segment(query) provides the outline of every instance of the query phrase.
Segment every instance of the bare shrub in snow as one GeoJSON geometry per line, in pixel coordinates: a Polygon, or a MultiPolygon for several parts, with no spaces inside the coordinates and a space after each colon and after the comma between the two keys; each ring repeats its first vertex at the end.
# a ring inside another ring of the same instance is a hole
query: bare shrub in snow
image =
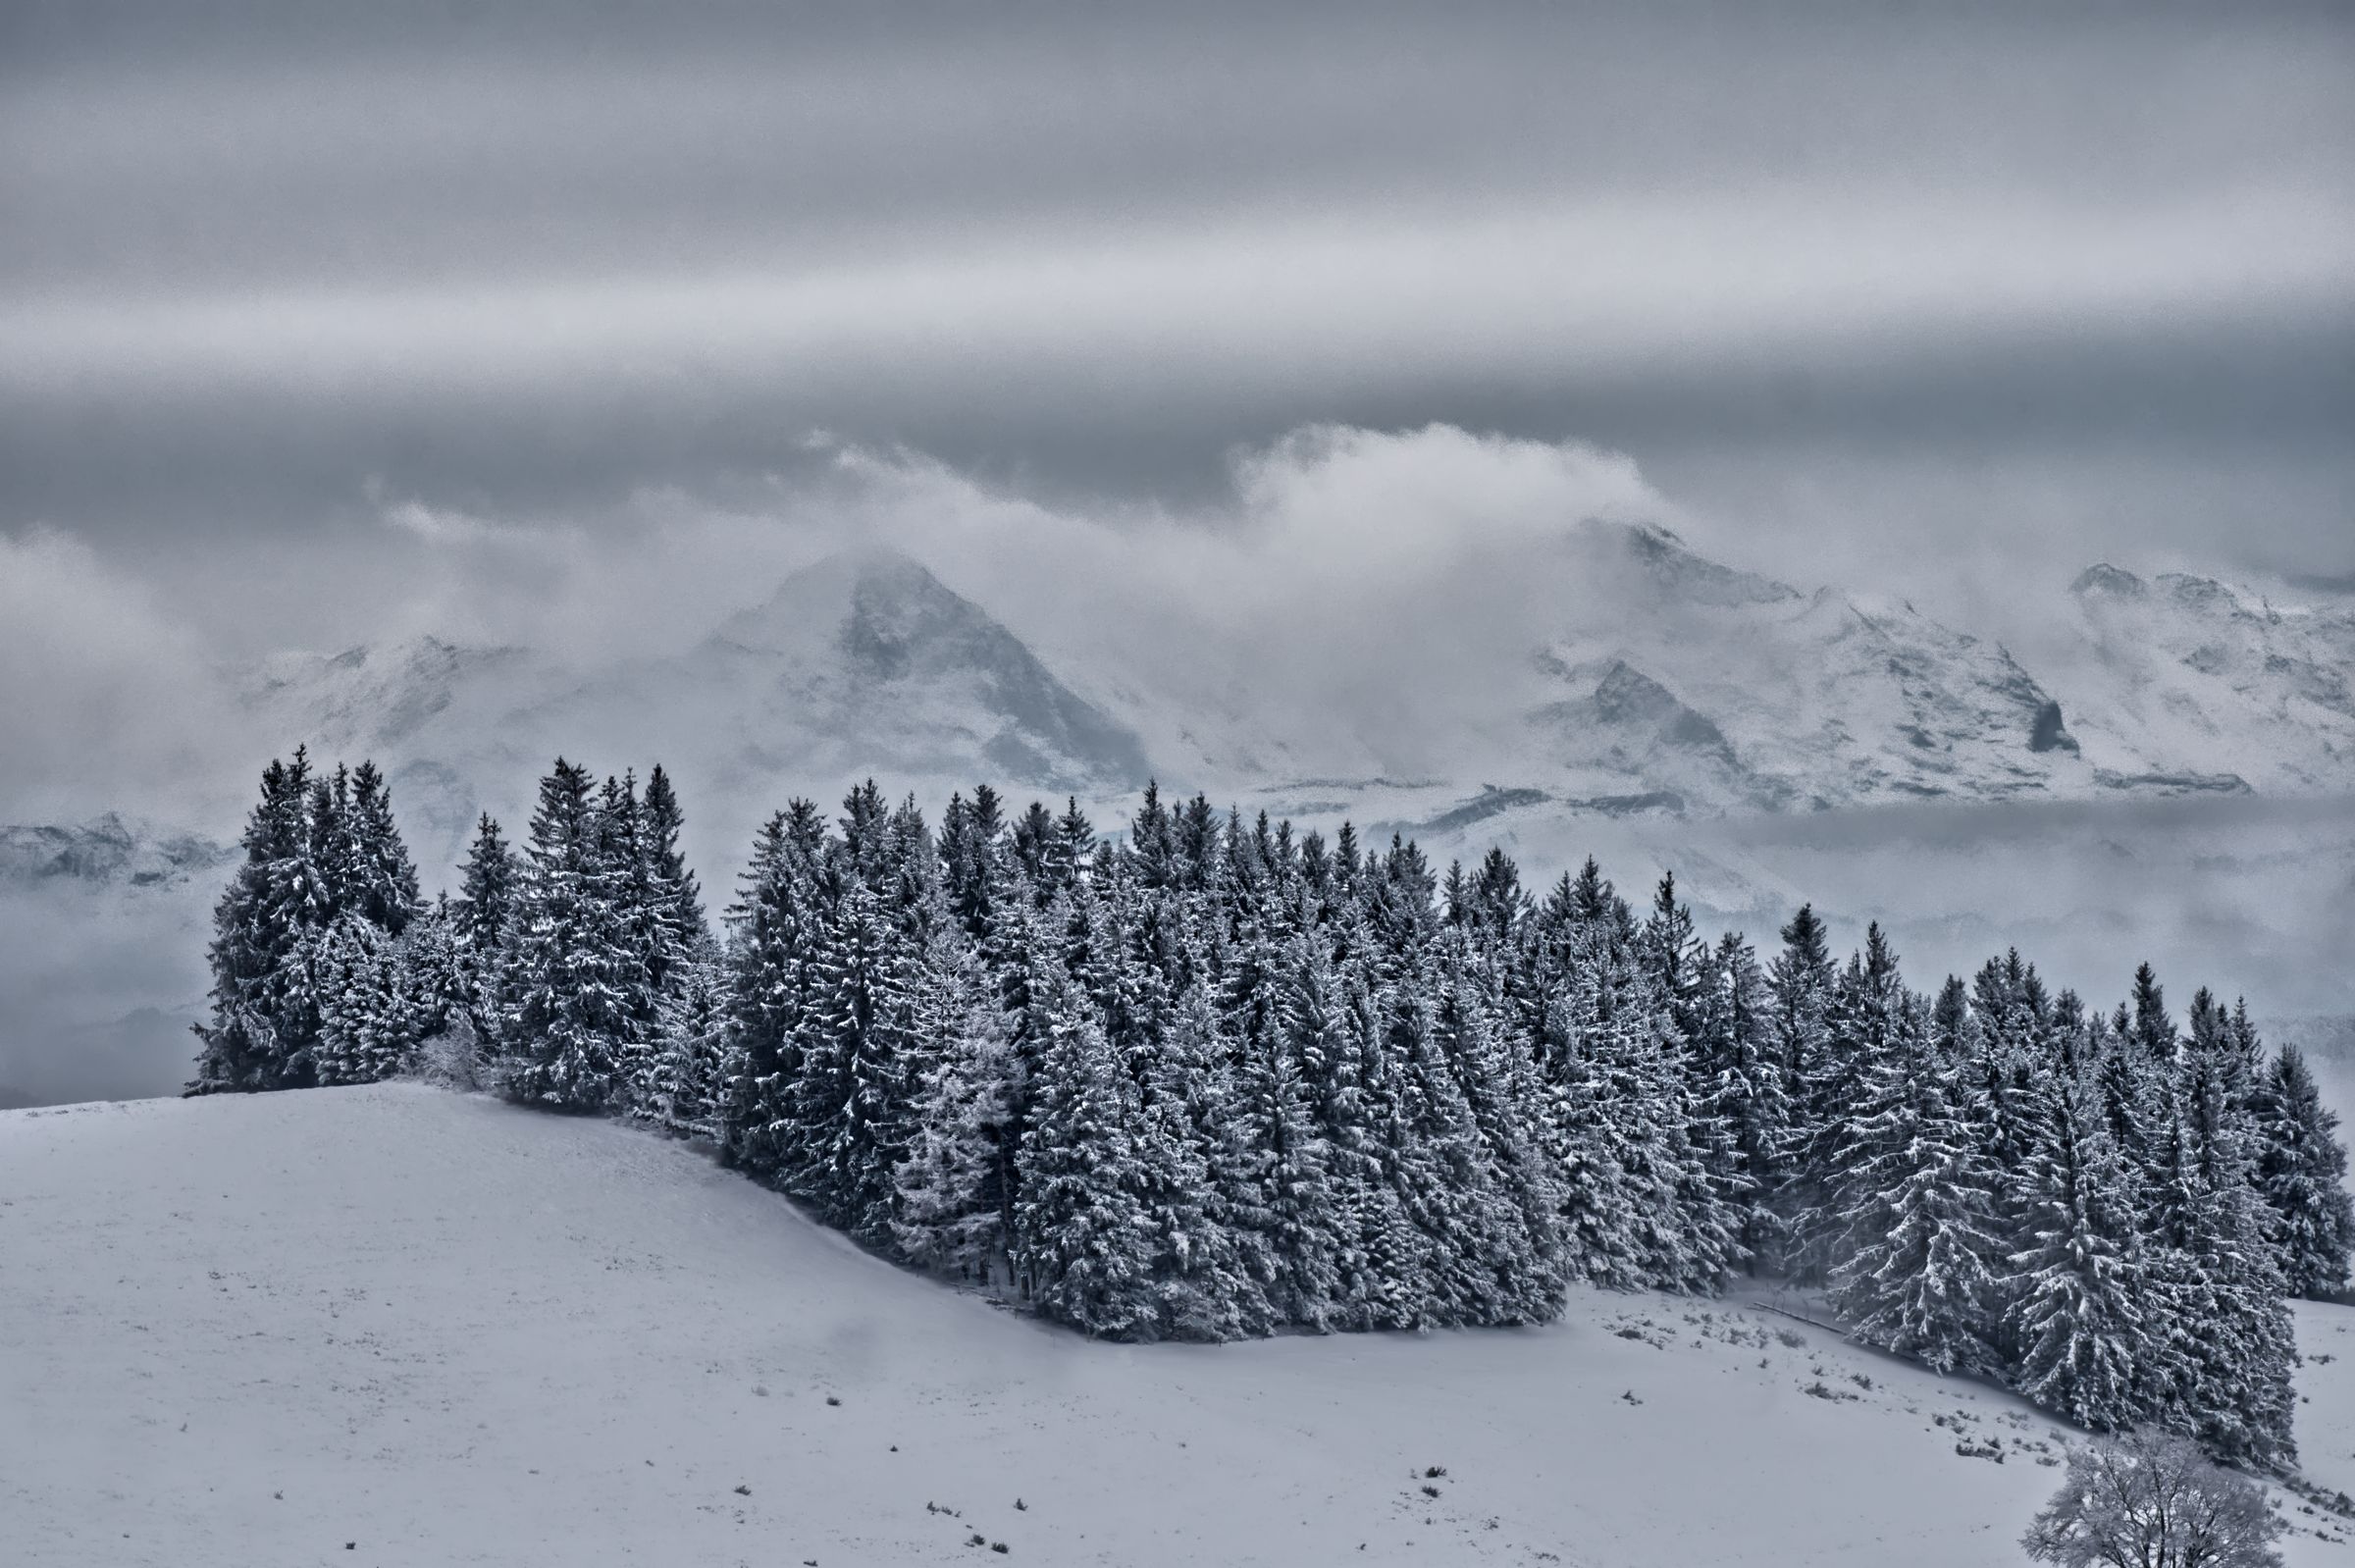
{"type": "Polygon", "coordinates": [[[475,1027],[462,1012],[454,1012],[445,1029],[418,1043],[407,1073],[425,1082],[467,1091],[485,1088],[483,1057],[475,1027]]]}

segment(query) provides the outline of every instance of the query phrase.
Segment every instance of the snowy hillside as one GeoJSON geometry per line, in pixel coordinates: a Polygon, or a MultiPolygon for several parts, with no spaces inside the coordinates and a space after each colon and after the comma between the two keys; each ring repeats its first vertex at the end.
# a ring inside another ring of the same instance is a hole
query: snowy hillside
{"type": "Polygon", "coordinates": [[[2108,565],[2096,565],[2078,577],[2070,591],[2103,703],[2075,720],[2091,744],[2113,744],[2150,769],[2200,765],[2198,758],[2223,758],[2253,787],[2272,794],[2346,791],[2355,777],[2355,605],[2276,606],[2256,594],[2205,577],[2170,573],[2149,581],[2108,565]]]}
{"type": "MultiPolygon", "coordinates": [[[[1755,1307],[1648,1296],[1579,1295],[1562,1324],[1540,1331],[1125,1348],[1089,1343],[876,1262],[684,1146],[599,1122],[552,1118],[414,1085],[0,1113],[0,1508],[26,1560],[61,1564],[794,1562],[827,1565],[993,1561],[1067,1564],[1560,1563],[1570,1565],[2011,1565],[2018,1530],[2054,1486],[2051,1424],[2004,1394],[1918,1372],[1755,1307]]],[[[2300,1438],[2315,1482],[2355,1485],[2355,1310],[2306,1305],[2300,1438]]],[[[2347,1562],[2293,1507],[2292,1564],[2347,1562]]]]}

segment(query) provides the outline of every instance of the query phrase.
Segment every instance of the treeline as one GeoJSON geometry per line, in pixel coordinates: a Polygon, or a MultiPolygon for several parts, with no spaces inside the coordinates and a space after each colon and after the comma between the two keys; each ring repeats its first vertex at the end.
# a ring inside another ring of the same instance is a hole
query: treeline
{"type": "Polygon", "coordinates": [[[486,1077],[512,1098],[556,1110],[628,1116],[715,1140],[725,1160],[883,1253],[1019,1295],[1087,1333],[1135,1339],[1544,1322],[1571,1282],[1709,1292],[1741,1271],[1818,1287],[1857,1337],[1944,1370],[1974,1370],[2091,1429],[2166,1425],[2241,1463],[2291,1461],[2291,1296],[2341,1289],[2355,1233],[2332,1117],[2294,1049],[2268,1055],[2243,1009],[2199,992],[2179,1027],[2147,966],[2113,1013],[2048,988],[2015,951],[1926,996],[1908,987],[1878,927],[1844,964],[1804,907],[1765,963],[1739,934],[1703,941],[1668,879],[1640,915],[1590,863],[1536,897],[1503,853],[1439,873],[1410,842],[1374,849],[1147,793],[1124,843],[1105,842],[1076,806],[1013,814],[987,786],[950,802],[938,824],[863,785],[834,821],[798,800],[763,826],[718,938],[679,853],[680,804],[659,766],[643,788],[557,761],[518,854],[484,817],[455,896],[425,905],[374,768],[316,778],[303,755],[270,767],[217,922],[214,1011],[192,1093],[383,1078],[440,1041],[476,1041],[486,1077]]]}

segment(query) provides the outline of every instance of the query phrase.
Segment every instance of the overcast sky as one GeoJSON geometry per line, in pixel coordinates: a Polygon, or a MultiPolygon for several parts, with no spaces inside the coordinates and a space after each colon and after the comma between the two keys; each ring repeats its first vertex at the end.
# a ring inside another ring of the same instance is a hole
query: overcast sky
{"type": "Polygon", "coordinates": [[[1235,459],[1308,424],[1465,430],[1621,451],[1712,548],[1806,582],[1840,578],[1969,603],[2100,558],[2341,580],[2355,565],[2355,13],[2342,6],[899,6],[31,5],[0,4],[0,524],[12,566],[62,548],[211,636],[317,643],[358,614],[322,585],[356,582],[383,601],[431,576],[421,515],[644,531],[649,494],[742,513],[811,465],[812,431],[873,451],[905,447],[980,485],[1082,515],[1230,514],[1235,459]]]}

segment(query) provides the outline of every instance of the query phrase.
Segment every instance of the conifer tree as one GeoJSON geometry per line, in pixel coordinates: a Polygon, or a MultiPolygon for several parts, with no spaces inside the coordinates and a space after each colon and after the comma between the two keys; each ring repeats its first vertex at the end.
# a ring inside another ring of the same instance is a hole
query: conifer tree
{"type": "Polygon", "coordinates": [[[500,956],[509,931],[518,875],[515,860],[496,821],[486,812],[481,814],[461,869],[460,895],[452,907],[451,940],[458,971],[465,983],[468,1015],[479,1036],[487,1043],[496,1042],[497,992],[500,956]]]}
{"type": "Polygon", "coordinates": [[[2351,1251],[2355,1251],[2355,1205],[2346,1189],[2347,1151],[2334,1134],[2340,1119],[2325,1105],[2301,1052],[2285,1044],[2271,1064],[2253,1107],[2259,1147],[2255,1182],[2270,1211],[2268,1233],[2279,1253],[2285,1287],[2291,1294],[2322,1300],[2347,1288],[2351,1251]]]}
{"type": "Polygon", "coordinates": [[[1278,1277],[1266,1235],[1257,1226],[1263,1213],[1258,1165],[1238,1114],[1234,1075],[1227,1060],[1208,991],[1198,981],[1173,999],[1157,1051],[1142,1064],[1141,1201],[1158,1242],[1156,1263],[1163,1332],[1174,1338],[1225,1339],[1269,1333],[1278,1319],[1267,1292],[1278,1277]]]}
{"type": "Polygon", "coordinates": [[[672,967],[692,960],[708,939],[709,928],[705,915],[699,881],[686,864],[679,845],[685,819],[674,786],[662,766],[656,762],[650,773],[640,807],[640,828],[649,903],[661,940],[652,946],[649,977],[658,993],[667,988],[672,967]]]}
{"type": "Polygon", "coordinates": [[[327,896],[311,852],[312,776],[307,753],[298,747],[290,763],[272,760],[261,777],[261,798],[249,815],[243,838],[244,857],[216,907],[209,958],[213,977],[211,1020],[195,1029],[204,1045],[188,1094],[302,1087],[315,1080],[314,1056],[319,1026],[314,935],[327,919],[327,896]]]}
{"type": "Polygon", "coordinates": [[[918,1060],[914,1036],[916,976],[903,939],[845,852],[820,882],[826,909],[809,973],[809,992],[799,1033],[799,1066],[788,1100],[792,1146],[784,1180],[789,1190],[812,1204],[826,1221],[873,1243],[890,1238],[895,1175],[909,1140],[908,1110],[925,1065],[918,1060]]]}
{"type": "Polygon", "coordinates": [[[370,1083],[393,1076],[404,1066],[416,1042],[414,999],[407,995],[399,946],[355,908],[315,937],[315,967],[321,997],[321,1028],[315,1055],[317,1082],[324,1085],[370,1083]]]}
{"type": "Polygon", "coordinates": [[[800,1068],[800,1034],[811,992],[810,967],[819,926],[815,882],[825,831],[813,803],[798,798],[761,827],[729,918],[734,931],[729,969],[729,1077],[722,1089],[722,1160],[765,1181],[780,1181],[793,1150],[791,1103],[794,1078],[800,1068]]]}
{"type": "Polygon", "coordinates": [[[636,957],[614,899],[593,787],[586,769],[560,758],[542,783],[516,898],[516,912],[501,972],[502,1034],[508,1045],[507,1093],[519,1100],[565,1111],[600,1112],[616,1093],[618,1075],[634,1045],[638,1025],[636,957]]]}
{"type": "Polygon", "coordinates": [[[1433,1022],[1436,1038],[1454,1071],[1480,1144],[1492,1199],[1483,1209],[1487,1233],[1470,1239],[1495,1286],[1489,1321],[1507,1323],[1544,1322],[1556,1313],[1563,1280],[1557,1231],[1561,1195],[1535,1114],[1540,1101],[1534,1064],[1499,1028],[1498,1011],[1459,951],[1439,980],[1433,1022]]]}
{"type": "Polygon", "coordinates": [[[1247,959],[1246,967],[1269,966],[1268,1014],[1260,1019],[1247,1010],[1231,1028],[1237,1054],[1231,1110],[1257,1157],[1258,1195],[1251,1222],[1259,1230],[1273,1269],[1267,1291],[1282,1320],[1321,1331],[1326,1330],[1338,1289],[1336,1267],[1340,1245],[1340,1217],[1328,1168],[1328,1152],[1312,1110],[1311,1091],[1290,1039],[1286,1039],[1275,995],[1272,956],[1247,959]]]}
{"type": "Polygon", "coordinates": [[[1977,1165],[1974,1139],[1957,1105],[1962,1067],[1939,1054],[1925,1017],[1898,1032],[1894,1048],[1872,1064],[1844,1162],[1852,1173],[1832,1275],[1832,1300],[1857,1338],[1915,1358],[1937,1371],[1992,1369],[1988,1328],[2002,1301],[1992,1261],[1998,1257],[1989,1181],[1977,1165]]]}
{"type": "Polygon", "coordinates": [[[2136,1225],[2134,1178],[2110,1140],[2099,1090],[2081,1073],[2048,1085],[2044,1133],[2027,1157],[2022,1175],[2021,1246],[2011,1255],[2010,1340],[2020,1347],[2014,1385],[2032,1401],[2097,1433],[2118,1430],[2142,1421],[2153,1407],[2148,1372],[2158,1353],[2160,1326],[2152,1321],[2150,1272],[2136,1225]]]}
{"type": "Polygon", "coordinates": [[[1718,1135],[1703,1151],[1718,1188],[1734,1209],[1735,1238],[1753,1273],[1765,1264],[1764,1254],[1776,1229],[1775,1219],[1760,1195],[1779,1184],[1790,1143],[1794,1110],[1766,1029],[1771,1004],[1764,977],[1747,941],[1728,932],[1711,953],[1694,1009],[1693,1031],[1688,1043],[1699,1106],[1711,1119],[1718,1135]]]}
{"type": "Polygon", "coordinates": [[[703,950],[676,964],[659,1002],[651,1071],[635,1108],[661,1127],[684,1136],[717,1137],[731,1059],[727,974],[719,956],[706,941],[703,950]]]}
{"type": "Polygon", "coordinates": [[[1793,1247],[1790,1266],[1802,1280],[1827,1279],[1851,1213],[1865,1196],[1858,1188],[1866,1179],[1858,1166],[1875,1154],[1859,1124],[1876,1064],[1899,1054],[1910,1001],[1899,976],[1896,957],[1876,922],[1868,928],[1865,950],[1854,957],[1834,987],[1827,1007],[1822,1035],[1800,1081],[1803,1132],[1795,1141],[1797,1179],[1805,1200],[1792,1206],[1793,1247]]]}
{"type": "Polygon", "coordinates": [[[1792,1112],[1783,1146],[1766,1168],[1755,1173],[1759,1199],[1774,1219],[1758,1242],[1777,1268],[1785,1267],[1800,1254],[1799,1227],[1823,1197],[1810,1182],[1804,1157],[1819,1135],[1818,1108],[1809,1089],[1822,1078],[1829,1036],[1829,1019],[1837,978],[1824,926],[1809,905],[1804,905],[1780,931],[1783,947],[1767,970],[1771,1008],[1767,1024],[1773,1063],[1783,1079],[1783,1094],[1792,1112]]]}
{"type": "Polygon", "coordinates": [[[337,901],[339,909],[355,914],[391,936],[398,937],[422,907],[416,870],[393,817],[389,785],[371,760],[363,760],[350,772],[348,798],[340,803],[340,850],[334,874],[340,880],[337,901]]]}
{"type": "Polygon", "coordinates": [[[909,1144],[893,1174],[896,1197],[893,1236],[900,1253],[918,1266],[987,1286],[999,1281],[1013,1243],[1008,1224],[1011,1197],[1002,1178],[1000,1152],[1009,1136],[1009,1049],[1004,1019],[976,958],[952,946],[927,965],[919,1015],[937,1042],[915,1088],[909,1144]]]}
{"type": "Polygon", "coordinates": [[[2174,1091],[2173,1162],[2158,1206],[2166,1243],[2159,1288],[2171,1336],[2165,1359],[2172,1375],[2167,1417],[2226,1462],[2276,1468],[2294,1462],[2291,1376],[2297,1357],[2279,1259],[2268,1233],[2270,1215],[2255,1185],[2258,1152],[2246,1058],[2222,1007],[2204,989],[2195,996],[2179,1050],[2174,1091]]]}
{"type": "Polygon", "coordinates": [[[1140,1192],[1143,1179],[1136,1140],[1137,1112],[1133,1086],[1118,1067],[1084,1000],[1067,983],[1041,1003],[1050,1020],[1038,1070],[1038,1114],[1022,1137],[1017,1222],[1021,1261],[1040,1310],[1093,1336],[1133,1339],[1153,1336],[1163,1320],[1154,1276],[1154,1238],[1140,1192]]]}

